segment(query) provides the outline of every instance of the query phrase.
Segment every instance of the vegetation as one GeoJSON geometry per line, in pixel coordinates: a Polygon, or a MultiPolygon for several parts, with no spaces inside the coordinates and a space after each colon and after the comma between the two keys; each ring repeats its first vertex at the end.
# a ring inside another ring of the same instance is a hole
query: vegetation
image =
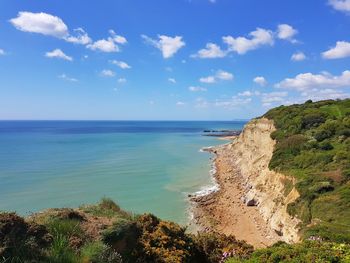
{"type": "Polygon", "coordinates": [[[164,263],[177,263],[181,262],[196,263],[217,263],[258,262],[350,262],[350,245],[331,242],[326,242],[319,238],[292,245],[280,242],[268,248],[255,250],[243,241],[237,241],[234,237],[216,233],[199,233],[195,235],[187,233],[185,228],[171,222],[161,220],[151,214],[146,214],[133,216],[122,210],[111,199],[105,199],[96,205],[84,206],[78,209],[51,209],[24,219],[13,213],[0,213],[0,263],[29,263],[33,262],[52,263],[119,263],[123,262],[164,263]],[[106,224],[103,228],[96,230],[96,225],[101,225],[106,224]]]}
{"type": "Polygon", "coordinates": [[[65,263],[81,263],[156,262],[198,262],[209,263],[220,262],[224,254],[235,250],[238,259],[248,258],[253,251],[252,247],[244,242],[238,241],[232,236],[227,236],[216,233],[206,233],[195,235],[187,233],[185,228],[175,223],[161,220],[152,214],[132,215],[124,211],[110,199],[104,199],[97,205],[82,206],[78,209],[52,209],[34,215],[25,220],[13,213],[0,213],[0,262],[6,262],[17,263],[22,262],[65,263]],[[103,228],[95,229],[102,224],[103,228]]]}
{"type": "Polygon", "coordinates": [[[240,262],[251,263],[258,263],[262,262],[267,263],[298,263],[321,262],[334,262],[345,263],[350,262],[350,247],[349,245],[333,243],[329,242],[313,241],[306,241],[301,243],[292,245],[280,242],[268,248],[256,250],[248,259],[237,259],[236,257],[232,257],[225,261],[227,263],[236,263],[240,262]]]}
{"type": "Polygon", "coordinates": [[[296,187],[301,196],[295,202],[289,205],[288,210],[290,214],[302,220],[301,230],[305,239],[311,236],[318,236],[325,240],[343,242],[350,242],[350,112],[350,100],[331,100],[316,102],[308,101],[304,104],[278,107],[267,112],[264,116],[274,121],[277,130],[272,134],[272,138],[278,140],[270,165],[271,169],[293,176],[297,179],[296,187]]]}

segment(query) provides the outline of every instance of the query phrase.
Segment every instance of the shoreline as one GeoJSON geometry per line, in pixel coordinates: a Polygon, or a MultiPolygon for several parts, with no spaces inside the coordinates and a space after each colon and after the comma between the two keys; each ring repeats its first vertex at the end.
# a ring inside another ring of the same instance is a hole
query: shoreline
{"type": "Polygon", "coordinates": [[[263,218],[258,209],[255,205],[249,206],[245,203],[244,196],[247,187],[247,183],[241,175],[239,169],[234,163],[235,156],[230,156],[229,151],[238,136],[231,136],[229,137],[220,137],[219,140],[229,140],[229,142],[221,145],[202,148],[201,150],[211,153],[214,157],[211,158],[212,166],[212,175],[214,186],[201,190],[189,195],[190,208],[192,216],[190,224],[194,226],[199,231],[209,232],[210,231],[217,231],[229,235],[234,235],[237,239],[244,240],[257,248],[267,247],[280,240],[276,232],[272,230],[268,224],[263,218]]]}

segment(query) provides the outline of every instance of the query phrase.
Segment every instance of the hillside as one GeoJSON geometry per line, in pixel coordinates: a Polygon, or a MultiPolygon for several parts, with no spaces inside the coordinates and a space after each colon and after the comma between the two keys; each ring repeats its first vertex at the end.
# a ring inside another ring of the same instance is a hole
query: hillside
{"type": "MultiPolygon", "coordinates": [[[[282,106],[269,111],[263,116],[274,121],[276,129],[271,135],[277,142],[269,165],[270,169],[292,177],[296,179],[295,186],[300,195],[298,199],[288,205],[289,214],[298,218],[302,221],[300,225],[303,237],[317,236],[327,240],[350,242],[350,236],[350,119],[350,99],[339,101],[332,100],[316,102],[309,101],[302,105],[282,106]]],[[[292,181],[286,181],[286,191],[292,191],[292,181]]]]}

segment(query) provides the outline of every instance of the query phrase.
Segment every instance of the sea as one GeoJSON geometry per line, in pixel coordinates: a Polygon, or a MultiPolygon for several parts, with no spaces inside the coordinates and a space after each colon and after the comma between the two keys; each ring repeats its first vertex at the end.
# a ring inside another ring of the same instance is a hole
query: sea
{"type": "Polygon", "coordinates": [[[171,220],[186,226],[189,220],[189,207],[188,194],[204,192],[214,188],[215,184],[211,172],[211,155],[200,150],[204,147],[227,143],[215,137],[203,136],[203,130],[241,130],[246,122],[242,121],[0,121],[0,211],[14,211],[23,216],[48,208],[59,207],[77,207],[84,204],[96,203],[103,197],[111,198],[123,208],[134,213],[151,212],[163,219],[171,220]]]}

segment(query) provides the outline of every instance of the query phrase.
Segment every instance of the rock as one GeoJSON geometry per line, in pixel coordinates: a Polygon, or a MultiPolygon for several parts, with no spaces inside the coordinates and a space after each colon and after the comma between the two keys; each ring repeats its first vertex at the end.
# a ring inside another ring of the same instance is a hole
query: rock
{"type": "Polygon", "coordinates": [[[258,201],[254,199],[248,199],[250,200],[246,201],[246,205],[249,206],[257,206],[258,205],[258,201]]]}

